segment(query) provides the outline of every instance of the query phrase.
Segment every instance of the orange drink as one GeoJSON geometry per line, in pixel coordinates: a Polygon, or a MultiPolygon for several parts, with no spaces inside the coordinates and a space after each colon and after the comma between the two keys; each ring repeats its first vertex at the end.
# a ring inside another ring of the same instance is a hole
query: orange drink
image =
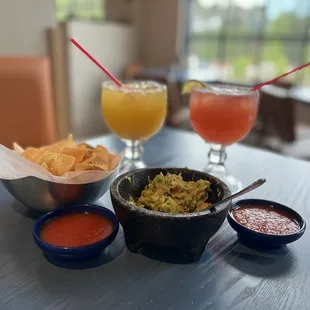
{"type": "Polygon", "coordinates": [[[105,122],[111,131],[121,138],[132,140],[144,140],[154,135],[161,127],[165,119],[167,107],[167,96],[165,87],[155,83],[147,82],[143,83],[137,83],[127,84],[125,88],[120,88],[109,83],[110,87],[103,86],[102,91],[102,111],[105,122]]]}
{"type": "Polygon", "coordinates": [[[209,92],[208,89],[204,89],[194,90],[191,96],[190,103],[190,118],[193,129],[206,141],[210,143],[216,143],[224,145],[229,145],[238,141],[247,135],[252,128],[256,119],[257,111],[258,107],[256,97],[251,95],[247,89],[234,89],[234,91],[225,90],[224,94],[220,92],[218,94],[209,92]]]}
{"type": "Polygon", "coordinates": [[[166,86],[153,82],[148,82],[138,81],[128,83],[120,87],[111,82],[105,82],[102,86],[102,112],[104,120],[109,129],[123,140],[125,144],[124,157],[121,167],[122,172],[145,167],[142,157],[142,143],[149,138],[158,132],[162,126],[165,120],[167,107],[167,95],[166,86]]]}

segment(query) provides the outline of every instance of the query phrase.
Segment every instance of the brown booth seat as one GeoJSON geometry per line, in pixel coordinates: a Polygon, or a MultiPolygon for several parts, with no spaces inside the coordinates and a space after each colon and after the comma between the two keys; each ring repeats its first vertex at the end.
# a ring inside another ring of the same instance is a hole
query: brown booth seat
{"type": "Polygon", "coordinates": [[[52,88],[50,64],[49,59],[45,57],[40,58],[0,57],[0,143],[10,148],[14,140],[23,146],[39,146],[55,142],[56,138],[56,128],[52,88]]]}

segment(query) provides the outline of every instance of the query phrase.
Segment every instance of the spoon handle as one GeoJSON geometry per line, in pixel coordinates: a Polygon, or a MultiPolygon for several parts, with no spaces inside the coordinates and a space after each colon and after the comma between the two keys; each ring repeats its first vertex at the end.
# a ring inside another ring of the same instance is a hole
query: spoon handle
{"type": "Polygon", "coordinates": [[[259,179],[248,186],[240,191],[230,196],[225,198],[220,201],[215,203],[209,207],[211,208],[215,207],[221,204],[231,200],[242,195],[247,193],[259,187],[265,183],[266,181],[266,179],[264,178],[260,178],[262,179],[259,179]]]}

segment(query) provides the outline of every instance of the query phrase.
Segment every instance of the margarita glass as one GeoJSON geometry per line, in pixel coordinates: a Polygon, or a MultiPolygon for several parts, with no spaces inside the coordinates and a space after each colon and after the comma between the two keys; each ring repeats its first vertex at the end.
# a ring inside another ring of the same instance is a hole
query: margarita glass
{"type": "Polygon", "coordinates": [[[137,81],[125,83],[121,88],[110,81],[102,83],[102,112],[104,120],[111,131],[123,140],[125,144],[124,159],[120,167],[121,172],[142,168],[146,166],[142,159],[143,150],[142,145],[148,139],[159,131],[163,124],[166,116],[167,104],[167,93],[166,86],[150,81],[137,81]]]}
{"type": "Polygon", "coordinates": [[[208,163],[205,168],[204,171],[217,177],[226,183],[234,193],[242,188],[242,183],[228,172],[225,165],[226,156],[225,147],[239,141],[249,133],[255,123],[258,107],[258,91],[251,91],[251,87],[242,87],[226,84],[211,84],[201,87],[193,88],[190,99],[190,117],[192,126],[196,133],[212,146],[208,154],[208,163]]]}

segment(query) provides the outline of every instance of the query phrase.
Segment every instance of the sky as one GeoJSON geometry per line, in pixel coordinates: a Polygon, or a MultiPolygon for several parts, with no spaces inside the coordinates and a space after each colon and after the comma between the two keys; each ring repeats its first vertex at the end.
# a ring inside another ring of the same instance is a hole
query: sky
{"type": "Polygon", "coordinates": [[[250,0],[198,0],[201,6],[207,8],[216,4],[224,6],[228,6],[231,1],[239,6],[245,8],[243,9],[248,9],[254,6],[262,5],[261,6],[267,5],[267,13],[269,18],[274,18],[284,12],[294,12],[301,15],[310,15],[309,8],[310,10],[310,1],[308,0],[250,0]]]}

